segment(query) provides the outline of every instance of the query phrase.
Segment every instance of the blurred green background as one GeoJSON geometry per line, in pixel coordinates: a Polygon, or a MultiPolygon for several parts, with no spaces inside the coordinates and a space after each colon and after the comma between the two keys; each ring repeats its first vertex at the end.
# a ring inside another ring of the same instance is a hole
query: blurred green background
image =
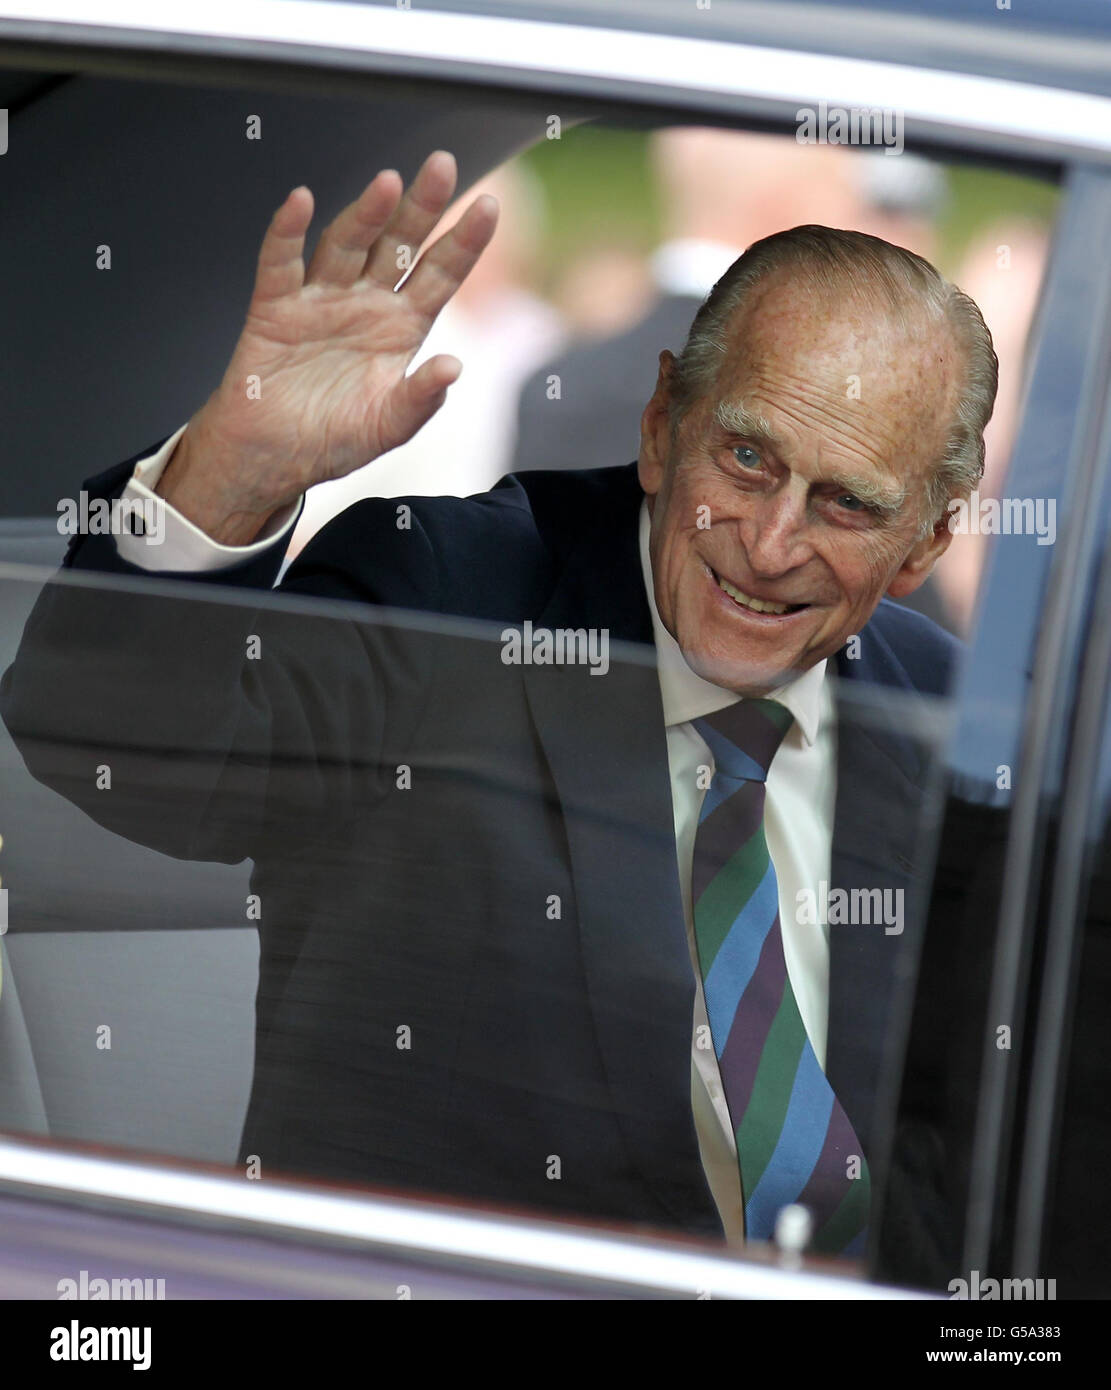
{"type": "MultiPolygon", "coordinates": [[[[644,253],[654,250],[663,234],[660,194],[653,170],[648,133],[587,124],[564,130],[561,139],[541,141],[522,155],[522,164],[537,178],[546,199],[544,244],[538,258],[542,285],[549,288],[577,256],[604,243],[644,253]]],[[[950,196],[937,224],[939,238],[938,269],[951,275],[965,249],[979,232],[1001,217],[1016,215],[1049,225],[1055,214],[1058,192],[1054,184],[985,168],[965,165],[943,165],[950,196]]]]}

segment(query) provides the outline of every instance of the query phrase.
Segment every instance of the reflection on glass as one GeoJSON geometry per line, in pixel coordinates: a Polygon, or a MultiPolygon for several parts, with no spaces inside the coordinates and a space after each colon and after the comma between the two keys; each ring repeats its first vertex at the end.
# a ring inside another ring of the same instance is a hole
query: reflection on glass
{"type": "MultiPolygon", "coordinates": [[[[570,628],[476,623],[256,592],[63,574],[43,587],[9,578],[0,586],[7,671],[3,688],[6,871],[11,903],[0,1020],[5,1035],[2,1126],[225,1163],[248,1177],[289,1174],[742,1243],[741,1183],[715,1026],[716,993],[691,930],[691,872],[698,887],[697,816],[705,798],[728,799],[695,743],[686,764],[664,722],[656,654],[619,625],[582,642],[570,628]],[[690,768],[692,819],[676,833],[675,766],[690,768]]],[[[850,1155],[864,1174],[882,1126],[876,1103],[898,1018],[892,1002],[924,909],[936,750],[945,728],[944,708],[908,690],[861,680],[847,655],[828,684],[830,779],[818,792],[834,818],[828,855],[799,852],[785,778],[768,777],[765,831],[778,881],[778,913],[801,1016],[861,1151],[850,1155]]],[[[784,769],[806,749],[802,728],[792,727],[784,769]]]]}

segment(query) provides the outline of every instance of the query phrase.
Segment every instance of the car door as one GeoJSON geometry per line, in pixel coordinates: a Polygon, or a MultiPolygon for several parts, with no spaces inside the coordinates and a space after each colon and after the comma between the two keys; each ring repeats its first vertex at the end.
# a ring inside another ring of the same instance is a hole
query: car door
{"type": "Polygon", "coordinates": [[[1105,1132],[1098,1113],[1099,1072],[1104,1056],[1091,1003],[1101,975],[1104,808],[1098,786],[1106,692],[1103,576],[1107,535],[1108,279],[1081,252],[1094,228],[1111,228],[1111,184],[1103,167],[1071,167],[1041,304],[1025,406],[1007,481],[1007,494],[1055,515],[1055,533],[996,536],[955,704],[955,726],[945,759],[945,800],[927,929],[909,999],[907,1063],[895,1082],[899,1104],[876,1268],[883,1276],[946,1288],[974,1278],[1056,1280],[1063,1297],[1106,1288],[1100,1253],[1108,1215],[1101,1185],[1081,1182],[1078,1153],[1098,1172],[1105,1132]]]}
{"type": "MultiPolygon", "coordinates": [[[[1093,592],[1105,451],[1100,414],[1107,400],[1106,278],[1083,248],[1107,243],[1110,216],[1103,168],[1075,161],[1069,168],[1064,209],[1042,307],[1024,426],[1007,485],[1016,496],[1056,501],[1060,539],[1049,547],[1026,535],[996,546],[952,714],[957,722],[951,743],[941,726],[925,735],[943,776],[944,814],[934,846],[927,816],[916,864],[931,906],[921,957],[908,963],[902,1019],[907,1042],[887,1086],[898,1116],[890,1134],[891,1173],[871,1271],[879,1277],[944,1289],[954,1270],[1043,1268],[1037,1242],[1077,1239],[1060,1225],[1045,1230],[1045,1195],[1061,1172],[1021,1119],[1024,1100],[1042,1117],[1061,1102],[1062,1082],[1033,1074],[1035,1028],[1063,1054],[1072,1020],[1073,943],[1065,982],[1034,962],[1051,954],[1037,903],[1090,897],[1101,881],[1088,859],[1060,871],[1061,890],[1047,886],[1059,860],[1052,844],[1052,805],[1095,807],[1098,791],[1081,780],[1091,758],[1066,746],[1073,715],[1086,711],[1081,751],[1105,746],[1091,734],[1098,722],[1083,694],[1097,681],[1102,648],[1087,643],[1084,594],[1093,592]],[[1009,1193],[1021,1195],[1023,1222],[1008,1225],[1009,1193]]],[[[531,101],[524,121],[537,123],[557,91],[575,114],[589,98],[594,112],[643,123],[683,115],[722,121],[775,122],[789,133],[798,91],[738,80],[732,89],[696,80],[689,51],[671,76],[658,67],[623,75],[618,96],[596,69],[578,71],[565,46],[538,55],[518,32],[509,78],[505,51],[490,58],[502,86],[531,101]]],[[[923,148],[1030,155],[1022,132],[1006,131],[994,143],[982,124],[968,129],[956,101],[909,125],[923,148]]],[[[453,129],[457,88],[414,78],[474,78],[462,59],[439,50],[397,66],[444,128],[453,129]]],[[[48,401],[15,344],[9,378],[19,384],[7,404],[23,422],[14,458],[30,459],[48,401]]],[[[173,300],[158,310],[172,320],[203,295],[203,267],[220,257],[219,236],[205,226],[173,300]]],[[[104,463],[127,454],[109,400],[80,402],[90,413],[64,436],[104,435],[104,463]]],[[[231,102],[222,112],[236,143],[222,184],[229,199],[242,172],[247,113],[231,102]]],[[[160,392],[149,432],[183,411],[203,373],[193,366],[188,393],[175,386],[182,360],[174,359],[173,390],[160,392]]],[[[223,302],[205,340],[179,344],[194,361],[208,361],[234,320],[223,302]]],[[[40,518],[52,495],[27,469],[16,509],[40,518]]],[[[96,332],[92,297],[63,372],[80,376],[84,343],[96,332]]],[[[35,306],[13,274],[7,288],[32,321],[35,306]]],[[[11,612],[27,613],[31,590],[13,583],[11,612]]],[[[51,831],[51,850],[76,834],[77,817],[51,831]]],[[[1060,152],[1049,140],[1035,151],[1044,172],[1060,152]]],[[[398,55],[377,53],[364,35],[364,54],[383,69],[398,55]]],[[[38,1017],[48,1016],[56,979],[43,983],[38,1017]]],[[[196,200],[206,195],[206,167],[192,164],[196,200]]],[[[354,101],[349,152],[357,149],[362,106],[354,101]]],[[[336,192],[356,175],[354,155],[337,172],[336,192]]],[[[50,202],[51,220],[64,226],[71,211],[62,201],[50,202]]],[[[26,282],[41,285],[49,276],[45,252],[26,282]]],[[[188,116],[172,150],[188,157],[188,116]]],[[[189,1155],[213,1158],[227,1136],[189,1155]]],[[[319,80],[303,52],[300,82],[319,80]]],[[[152,357],[150,391],[167,368],[152,357]]],[[[9,833],[4,851],[12,862],[20,841],[9,833]]],[[[434,138],[433,121],[418,127],[419,142],[434,138]]],[[[14,122],[10,156],[19,149],[21,122],[14,122]]],[[[33,993],[21,986],[17,997],[25,1014],[33,993]]],[[[22,170],[31,192],[42,170],[22,170]]],[[[158,215],[172,218],[168,186],[158,215]]],[[[1080,1002],[1076,1026],[1095,1020],[1080,1002]]],[[[35,867],[39,882],[47,881],[44,852],[35,867]]],[[[297,145],[301,159],[313,148],[310,137],[297,145]]],[[[730,60],[734,49],[722,43],[717,58],[730,60]]],[[[74,993],[88,976],[74,968],[74,993]]],[[[398,138],[418,137],[400,121],[398,138]]],[[[221,67],[208,51],[206,73],[221,67]]],[[[1055,834],[1075,846],[1063,823],[1055,834]]],[[[272,178],[290,170],[278,160],[272,178]]]]}

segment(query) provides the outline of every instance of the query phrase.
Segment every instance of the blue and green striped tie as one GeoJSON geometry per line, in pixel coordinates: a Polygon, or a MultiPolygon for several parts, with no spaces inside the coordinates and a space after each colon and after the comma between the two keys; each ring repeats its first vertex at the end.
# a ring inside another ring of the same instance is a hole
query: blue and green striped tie
{"type": "Polygon", "coordinates": [[[819,1065],[802,1020],[786,969],[779,912],[778,886],[765,839],[763,820],[767,771],[794,717],[783,705],[764,699],[741,701],[694,724],[710,748],[716,766],[702,806],[696,838],[692,880],[695,932],[710,1028],[737,1144],[748,1240],[770,1240],[780,1208],[795,1202],[809,1208],[813,1224],[811,1251],[852,1255],[863,1253],[870,1198],[869,1172],[857,1136],[819,1065]]]}

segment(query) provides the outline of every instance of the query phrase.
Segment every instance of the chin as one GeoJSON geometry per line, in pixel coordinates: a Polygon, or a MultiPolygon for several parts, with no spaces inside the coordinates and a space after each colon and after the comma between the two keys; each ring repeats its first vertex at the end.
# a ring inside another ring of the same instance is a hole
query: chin
{"type": "Polygon", "coordinates": [[[789,682],[797,673],[791,669],[773,668],[764,663],[728,656],[684,649],[684,657],[690,667],[702,678],[713,684],[750,698],[758,697],[789,682]]]}

